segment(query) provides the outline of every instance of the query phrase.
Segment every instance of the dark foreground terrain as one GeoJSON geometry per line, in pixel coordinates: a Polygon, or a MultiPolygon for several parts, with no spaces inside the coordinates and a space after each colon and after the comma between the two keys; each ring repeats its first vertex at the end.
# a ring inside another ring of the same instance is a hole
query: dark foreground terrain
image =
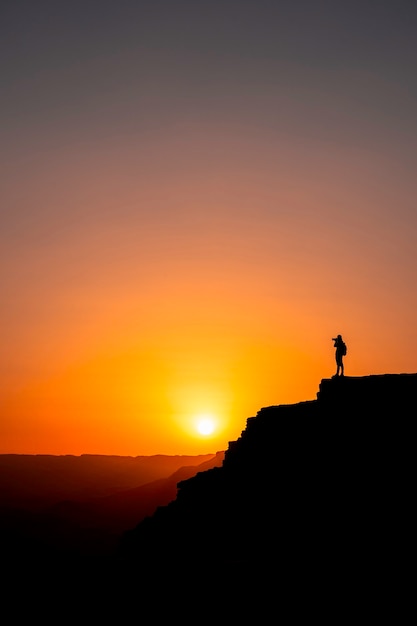
{"type": "MultiPolygon", "coordinates": [[[[262,408],[255,417],[250,417],[238,440],[230,443],[221,464],[179,481],[177,496],[122,534],[116,550],[108,558],[52,563],[49,573],[70,574],[64,593],[66,599],[70,589],[74,598],[95,598],[95,607],[112,598],[119,609],[124,606],[144,607],[156,622],[168,613],[191,623],[208,621],[211,608],[229,619],[252,618],[261,623],[313,619],[333,623],[381,619],[402,620],[414,596],[413,567],[414,561],[415,429],[417,374],[390,374],[321,380],[316,400],[262,408]]],[[[42,561],[41,554],[26,572],[33,582],[42,561]]]]}
{"type": "Polygon", "coordinates": [[[123,532],[136,526],[142,519],[153,514],[159,506],[165,505],[176,498],[178,482],[222,463],[224,452],[214,454],[191,456],[170,456],[162,455],[134,457],[95,455],[69,456],[37,455],[0,455],[0,545],[3,565],[13,567],[20,563],[30,565],[39,561],[52,568],[68,562],[75,563],[102,561],[114,555],[123,532]]]}

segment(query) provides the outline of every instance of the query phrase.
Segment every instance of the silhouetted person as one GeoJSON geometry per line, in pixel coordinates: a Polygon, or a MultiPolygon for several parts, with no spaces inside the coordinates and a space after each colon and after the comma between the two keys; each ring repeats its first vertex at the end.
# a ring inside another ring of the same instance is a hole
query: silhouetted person
{"type": "Polygon", "coordinates": [[[340,334],[335,338],[331,338],[334,342],[334,346],[336,349],[335,353],[335,357],[337,368],[335,376],[344,376],[344,369],[343,358],[346,353],[346,345],[342,338],[340,334]]]}

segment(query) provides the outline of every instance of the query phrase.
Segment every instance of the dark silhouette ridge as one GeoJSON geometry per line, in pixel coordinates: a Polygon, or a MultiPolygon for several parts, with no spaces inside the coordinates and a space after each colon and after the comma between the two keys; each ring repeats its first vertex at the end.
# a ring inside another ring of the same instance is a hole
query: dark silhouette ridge
{"type": "Polygon", "coordinates": [[[343,377],[321,380],[316,400],[262,408],[255,417],[248,418],[245,429],[237,441],[230,442],[222,465],[179,483],[177,499],[157,511],[123,536],[119,558],[124,567],[134,579],[142,571],[174,572],[188,566],[229,576],[259,577],[261,571],[268,571],[276,584],[301,579],[335,592],[341,588],[371,589],[410,584],[404,577],[414,534],[413,498],[414,494],[414,420],[417,391],[417,374],[387,374],[359,377],[343,377]]]}
{"type": "MultiPolygon", "coordinates": [[[[47,509],[46,513],[82,528],[95,529],[112,533],[113,537],[134,526],[142,519],[153,514],[158,507],[165,505],[174,500],[177,494],[177,487],[178,483],[193,476],[198,472],[205,471],[221,464],[224,457],[224,452],[219,452],[211,458],[197,465],[186,465],[181,467],[171,475],[127,490],[120,490],[110,495],[92,498],[82,502],[66,501],[60,502],[47,509]]],[[[197,462],[200,457],[196,457],[197,462]]]]}
{"type": "MultiPolygon", "coordinates": [[[[344,618],[385,616],[397,621],[407,614],[415,597],[410,568],[414,563],[414,420],[417,391],[417,374],[386,374],[321,380],[316,400],[261,408],[255,417],[249,417],[239,439],[229,443],[221,465],[179,481],[176,498],[123,534],[117,551],[97,558],[68,558],[61,554],[50,560],[42,547],[23,562],[23,545],[14,572],[5,568],[8,586],[20,593],[23,583],[29,591],[36,590],[36,598],[43,598],[46,589],[65,606],[84,612],[87,601],[93,616],[99,611],[108,618],[110,604],[118,617],[124,609],[142,614],[171,618],[176,615],[184,622],[194,623],[219,618],[254,618],[257,623],[270,623],[272,617],[317,617],[332,624],[344,618]]],[[[90,539],[100,544],[100,536],[95,534],[90,539]]],[[[4,546],[10,537],[3,534],[4,546]]]]}
{"type": "Polygon", "coordinates": [[[107,559],[112,555],[119,541],[120,533],[134,526],[147,515],[151,515],[157,508],[175,499],[177,491],[177,483],[207,469],[221,465],[225,452],[213,454],[192,456],[108,457],[104,455],[61,456],[45,455],[0,455],[0,549],[3,565],[20,568],[24,562],[28,568],[38,561],[49,565],[51,570],[64,569],[75,562],[93,565],[107,559]]]}
{"type": "Polygon", "coordinates": [[[216,455],[210,454],[193,456],[189,455],[159,455],[131,457],[127,456],[96,455],[84,454],[79,456],[69,455],[41,455],[5,454],[0,456],[0,505],[38,509],[65,500],[75,500],[80,501],[107,496],[167,477],[182,467],[198,465],[212,459],[216,455]]]}

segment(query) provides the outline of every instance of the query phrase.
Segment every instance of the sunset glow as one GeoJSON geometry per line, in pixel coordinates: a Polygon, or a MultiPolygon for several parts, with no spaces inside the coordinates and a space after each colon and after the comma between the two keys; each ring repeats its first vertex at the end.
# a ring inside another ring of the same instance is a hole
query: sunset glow
{"type": "Polygon", "coordinates": [[[181,1],[173,3],[86,4],[61,3],[51,14],[32,2],[24,12],[9,2],[2,13],[4,59],[2,97],[1,268],[0,453],[57,454],[204,454],[226,449],[261,407],[315,399],[321,379],[335,373],[333,337],[341,333],[349,346],[344,369],[348,376],[417,371],[417,283],[416,72],[412,61],[416,48],[413,8],[366,6],[355,12],[350,3],[327,3],[324,19],[313,3],[263,2],[190,3],[181,1]],[[199,416],[210,412],[212,429],[199,416]]]}
{"type": "Polygon", "coordinates": [[[196,418],[196,426],[199,433],[204,436],[208,436],[212,434],[215,429],[215,422],[212,416],[208,415],[209,416],[200,416],[196,418]]]}

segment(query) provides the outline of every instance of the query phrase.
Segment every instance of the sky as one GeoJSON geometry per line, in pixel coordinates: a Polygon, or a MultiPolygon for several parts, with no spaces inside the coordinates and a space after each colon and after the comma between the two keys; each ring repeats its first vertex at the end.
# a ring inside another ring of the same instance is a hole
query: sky
{"type": "Polygon", "coordinates": [[[417,37],[417,5],[412,0],[281,0],[71,0],[2,0],[0,7],[0,258],[0,453],[140,455],[204,454],[227,449],[262,407],[315,399],[322,379],[336,372],[333,337],[341,333],[348,346],[345,376],[417,372],[417,37]],[[212,421],[213,433],[197,431],[201,418],[212,421]]]}

